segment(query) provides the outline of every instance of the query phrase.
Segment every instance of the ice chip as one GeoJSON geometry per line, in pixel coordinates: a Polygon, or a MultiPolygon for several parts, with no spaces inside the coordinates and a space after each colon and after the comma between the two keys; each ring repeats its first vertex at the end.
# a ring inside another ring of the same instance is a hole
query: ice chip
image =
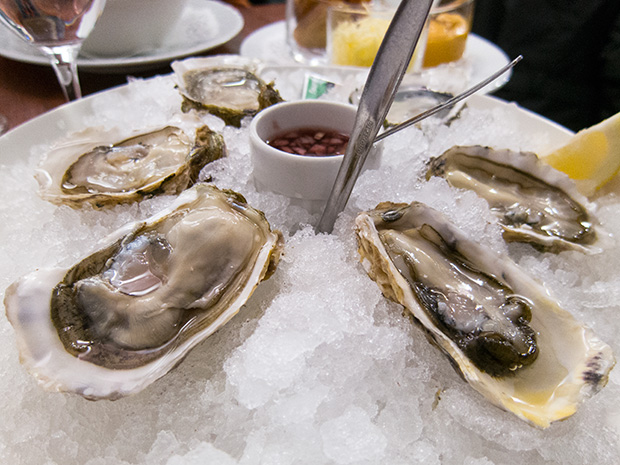
{"type": "Polygon", "coordinates": [[[351,406],[342,415],[323,424],[320,429],[325,455],[330,459],[339,464],[349,464],[364,461],[380,461],[387,445],[387,439],[381,429],[374,424],[367,412],[358,407],[351,406]]]}

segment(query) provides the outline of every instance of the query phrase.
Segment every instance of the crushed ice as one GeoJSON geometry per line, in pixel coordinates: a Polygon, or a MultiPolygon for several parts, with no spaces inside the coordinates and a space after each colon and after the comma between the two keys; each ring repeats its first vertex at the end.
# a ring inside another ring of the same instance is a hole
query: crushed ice
{"type": "MultiPolygon", "coordinates": [[[[537,464],[619,463],[620,375],[613,371],[608,386],[582,406],[575,416],[542,432],[487,403],[458,377],[446,359],[426,341],[424,333],[403,316],[401,307],[385,300],[359,265],[352,225],[356,211],[374,207],[379,201],[422,201],[444,212],[463,229],[497,251],[508,253],[548,286],[566,308],[592,328],[620,354],[620,298],[619,249],[595,257],[569,252],[556,255],[541,254],[526,246],[505,246],[485,203],[472,194],[454,190],[438,179],[420,183],[426,154],[437,154],[454,144],[483,144],[536,151],[547,141],[520,132],[513,112],[500,108],[485,110],[469,108],[449,128],[429,121],[386,140],[382,168],[363,173],[332,235],[315,235],[310,225],[318,219],[278,195],[256,192],[251,179],[247,124],[240,129],[226,127],[215,117],[205,117],[207,123],[224,134],[230,157],[208,166],[201,175],[221,187],[239,191],[286,235],[286,252],[275,275],[259,287],[246,307],[227,325],[195,349],[179,367],[141,393],[118,401],[89,402],[75,396],[44,392],[19,364],[13,331],[3,314],[0,318],[0,412],[0,462],[16,464],[168,464],[434,464],[498,465],[519,462],[537,464]]],[[[0,290],[34,268],[72,263],[94,248],[97,240],[127,222],[146,217],[171,201],[167,198],[156,198],[104,212],[55,207],[38,198],[32,174],[41,153],[40,146],[30,157],[16,158],[3,154],[0,176],[0,237],[0,290]]],[[[103,93],[84,125],[154,124],[170,119],[178,109],[179,97],[167,77],[132,82],[122,92],[123,98],[103,93]]],[[[607,230],[620,233],[620,202],[610,196],[598,213],[607,230]]],[[[291,97],[298,91],[285,85],[299,78],[294,72],[277,80],[291,97]]]]}

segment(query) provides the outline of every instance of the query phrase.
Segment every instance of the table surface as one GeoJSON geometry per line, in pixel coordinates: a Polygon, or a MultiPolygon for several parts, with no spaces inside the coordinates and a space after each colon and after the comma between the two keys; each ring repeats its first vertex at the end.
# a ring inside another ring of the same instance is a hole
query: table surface
{"type": "MultiPolygon", "coordinates": [[[[0,57],[0,112],[7,117],[10,129],[15,127],[66,102],[64,97],[51,67],[24,63],[0,57]]],[[[268,4],[252,6],[247,8],[240,7],[239,10],[244,19],[244,27],[238,35],[225,44],[202,54],[211,55],[229,53],[237,54],[244,39],[254,31],[273,22],[284,20],[284,4],[268,4]]],[[[89,72],[79,71],[79,78],[84,96],[123,84],[127,82],[127,75],[121,74],[107,74],[100,72],[89,72]]],[[[143,72],[131,73],[131,76],[144,77],[170,73],[170,66],[166,65],[143,72]]]]}

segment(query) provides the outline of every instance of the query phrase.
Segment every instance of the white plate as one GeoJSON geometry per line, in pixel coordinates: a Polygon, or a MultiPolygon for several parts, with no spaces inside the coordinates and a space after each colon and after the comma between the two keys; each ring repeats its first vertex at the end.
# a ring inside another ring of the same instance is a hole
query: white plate
{"type": "MultiPolygon", "coordinates": [[[[287,64],[296,63],[289,51],[286,41],[286,26],[284,21],[280,21],[259,29],[245,38],[240,47],[240,54],[244,56],[253,57],[276,64],[287,64]]],[[[472,84],[481,81],[511,61],[508,57],[498,46],[475,34],[470,34],[468,40],[462,63],[467,63],[472,68],[468,81],[472,84]]],[[[509,80],[511,73],[508,72],[491,84],[483,89],[486,92],[491,92],[500,88],[509,80]]]]}
{"type": "MultiPolygon", "coordinates": [[[[205,0],[189,0],[181,16],[168,35],[165,43],[162,47],[133,56],[113,57],[79,56],[77,62],[80,70],[91,71],[99,71],[103,70],[123,72],[150,68],[171,60],[205,51],[224,44],[237,35],[243,27],[244,21],[242,16],[237,9],[231,6],[217,1],[205,0]]],[[[49,65],[48,59],[35,48],[24,42],[6,28],[0,28],[0,41],[3,45],[0,49],[0,55],[19,61],[36,64],[49,65]]]]}
{"type": "MultiPolygon", "coordinates": [[[[349,458],[340,444],[356,440],[360,436],[385,441],[369,451],[380,454],[395,446],[384,436],[395,430],[413,411],[428,410],[425,416],[430,422],[424,432],[427,436],[441,425],[447,425],[447,434],[466,433],[476,440],[478,450],[498,450],[487,462],[507,456],[512,447],[525,447],[534,438],[531,457],[541,457],[538,452],[550,442],[563,439],[552,452],[568,445],[575,449],[590,439],[582,421],[596,422],[604,431],[604,446],[608,454],[613,435],[617,434],[618,420],[597,415],[604,407],[614,406],[614,397],[604,390],[588,403],[589,407],[569,421],[543,432],[516,423],[497,409],[487,408],[477,394],[459,383],[458,378],[444,362],[437,376],[428,373],[430,362],[439,357],[431,347],[424,353],[405,356],[404,352],[414,347],[414,341],[407,342],[409,334],[406,323],[375,321],[373,312],[358,313],[366,322],[357,324],[336,292],[330,292],[328,300],[316,299],[319,323],[313,320],[314,314],[302,320],[286,311],[291,286],[299,296],[299,278],[308,276],[290,264],[296,257],[311,261],[329,258],[330,262],[320,263],[324,270],[331,270],[333,259],[336,268],[335,279],[339,279],[345,255],[350,263],[359,265],[349,247],[354,245],[352,237],[318,238],[328,252],[335,251],[336,257],[310,250],[318,255],[304,255],[308,241],[297,233],[294,238],[300,246],[297,251],[290,251],[281,276],[275,279],[278,284],[256,299],[249,314],[239,315],[229,323],[234,329],[207,342],[172,374],[148,390],[134,397],[113,402],[86,403],[77,397],[40,392],[35,383],[18,365],[16,351],[13,346],[14,332],[4,320],[1,329],[6,340],[0,360],[0,369],[7,380],[0,389],[6,419],[24,419],[31,423],[14,421],[0,430],[0,440],[4,446],[2,456],[14,458],[10,463],[17,463],[15,454],[20,454],[20,463],[29,464],[51,462],[51,456],[58,463],[84,463],[86,455],[92,462],[107,463],[122,461],[136,463],[152,463],[154,458],[186,463],[193,457],[202,457],[204,463],[236,462],[220,444],[227,442],[251,461],[259,462],[267,450],[272,457],[293,453],[277,449],[283,446],[276,435],[295,441],[302,437],[304,444],[291,444],[297,454],[313,453],[317,456],[333,451],[339,457],[349,458]],[[327,323],[335,326],[325,338],[337,339],[328,350],[344,347],[342,357],[325,368],[338,373],[339,382],[330,374],[323,379],[314,378],[314,384],[302,391],[291,392],[289,386],[297,387],[305,380],[306,366],[314,365],[315,374],[320,368],[323,346],[328,346],[317,335],[327,323]],[[371,327],[373,336],[380,340],[387,334],[385,347],[376,341],[361,350],[365,359],[364,372],[378,366],[379,374],[358,375],[356,366],[344,373],[339,369],[349,362],[347,358],[354,342],[371,327]],[[426,392],[408,408],[406,399],[396,404],[393,397],[420,393],[419,389],[406,385],[421,373],[425,376],[427,388],[432,385],[446,388],[436,412],[430,415],[431,393],[426,392]],[[345,403],[342,409],[367,411],[353,403],[360,398],[359,391],[365,398],[363,405],[375,406],[387,399],[393,402],[379,420],[374,421],[377,411],[355,417],[332,407],[335,402],[345,403]],[[181,425],[175,415],[165,415],[172,410],[170,399],[187,404],[194,417],[206,418],[203,425],[181,425]],[[400,351],[395,366],[404,366],[402,387],[398,377],[372,386],[357,384],[369,378],[379,383],[391,363],[389,358],[392,350],[400,351]],[[219,428],[222,417],[231,413],[239,420],[240,429],[219,428]],[[278,352],[278,347],[291,348],[293,355],[284,362],[269,357],[278,352]],[[312,432],[313,443],[308,444],[307,426],[311,424],[327,433],[312,432]],[[325,430],[322,425],[335,426],[345,431],[333,440],[328,436],[336,429],[325,430]],[[274,308],[269,301],[279,287],[288,293],[274,296],[280,307],[274,308]],[[238,403],[223,408],[216,396],[225,400],[233,397],[238,403]],[[458,409],[460,396],[471,397],[467,409],[458,409]],[[466,422],[474,407],[483,411],[480,418],[466,422]],[[320,410],[331,410],[329,421],[317,419],[320,410]],[[95,433],[87,427],[94,422],[88,418],[102,419],[95,433]],[[505,447],[498,438],[509,433],[514,437],[505,447]],[[268,339],[281,329],[288,332],[286,338],[268,339]],[[346,388],[353,394],[348,398],[343,397],[343,392],[331,388],[336,381],[338,390],[346,388]],[[268,385],[264,366],[268,366],[275,386],[268,385]],[[261,351],[263,340],[277,348],[261,351]],[[418,356],[432,358],[419,365],[414,365],[418,356]],[[268,316],[258,324],[250,320],[264,314],[268,316]],[[236,363],[227,373],[223,366],[230,361],[236,363]],[[391,386],[394,391],[389,399],[383,391],[391,386]],[[211,351],[218,345],[222,347],[213,359],[211,351]],[[230,394],[245,388],[251,394],[230,394]],[[153,407],[147,415],[139,416],[149,405],[153,407]],[[256,395],[251,389],[263,382],[256,395]],[[261,419],[255,428],[251,426],[259,415],[261,419]],[[155,402],[159,402],[165,407],[158,411],[155,402]],[[262,339],[249,339],[257,332],[262,339]],[[17,386],[20,392],[11,392],[11,386],[17,386]],[[304,411],[287,414],[291,408],[304,411]],[[216,360],[206,368],[205,361],[216,360]],[[31,443],[38,445],[38,449],[27,446],[31,443]],[[204,415],[215,405],[209,417],[204,415]],[[393,324],[395,333],[387,332],[393,324]],[[354,421],[362,420],[358,429],[354,421]],[[340,339],[348,341],[341,346],[340,339]],[[451,427],[443,421],[452,421],[451,427]],[[304,338],[298,342],[300,333],[304,338]]],[[[16,168],[34,158],[29,155],[33,147],[44,144],[91,124],[94,118],[103,118],[112,105],[124,104],[139,107],[146,102],[166,117],[168,106],[160,108],[149,92],[138,92],[144,88],[145,81],[137,81],[61,106],[18,127],[0,138],[0,168],[6,173],[26,175],[28,179],[14,178],[14,183],[30,191],[35,189],[32,175],[16,168]]],[[[530,140],[542,135],[550,146],[562,143],[570,137],[571,132],[537,115],[490,96],[473,95],[468,101],[471,107],[497,112],[507,117],[511,130],[527,134],[530,140]]],[[[41,257],[15,250],[16,239],[12,236],[4,244],[3,255],[19,266],[12,276],[61,258],[53,238],[48,244],[49,253],[41,257]]],[[[86,212],[70,213],[67,208],[56,208],[41,201],[43,213],[36,212],[34,217],[43,219],[38,228],[50,228],[48,239],[55,235],[55,222],[69,218],[79,221],[86,212]]],[[[426,455],[438,456],[445,441],[432,442],[422,436],[422,425],[406,448],[411,462],[422,446],[426,455]]],[[[146,82],[151,93],[165,88],[166,95],[175,91],[170,76],[155,78],[146,82]]],[[[597,316],[599,327],[612,315],[606,308],[594,307],[590,313],[597,316]]],[[[356,289],[375,285],[368,281],[365,285],[358,269],[355,281],[348,277],[346,283],[356,289]]],[[[103,226],[90,238],[79,238],[83,250],[96,245],[95,239],[104,231],[103,226]]],[[[17,217],[32,217],[33,213],[20,210],[5,200],[6,210],[17,217]]],[[[608,301],[593,288],[593,299],[601,305],[608,301]]],[[[315,284],[304,284],[304,294],[318,288],[315,284]]],[[[612,378],[608,389],[617,392],[617,378],[612,378]]],[[[247,154],[245,146],[237,146],[236,151],[241,156],[247,154]]],[[[445,456],[454,456],[460,451],[448,450],[445,456]]],[[[241,134],[235,130],[227,135],[231,138],[241,134]]],[[[110,114],[119,115],[119,109],[115,106],[110,114]]],[[[364,303],[356,299],[354,305],[364,307],[364,303]]],[[[567,272],[563,282],[574,276],[567,272]]],[[[372,301],[380,299],[377,289],[372,301]]],[[[357,295],[360,300],[373,293],[357,295]]],[[[357,445],[356,454],[366,450],[357,445]]],[[[25,238],[33,238],[29,231],[25,231],[25,238]]],[[[7,238],[9,229],[0,229],[7,238]]],[[[566,265],[577,259],[571,256],[566,265]]],[[[387,318],[381,314],[377,312],[378,319],[387,318]]],[[[23,218],[15,224],[24,225],[23,218]]],[[[64,257],[65,265],[71,257],[64,257]]],[[[560,274],[564,268],[557,265],[560,274]]],[[[554,265],[544,264],[552,270],[554,265]]]]}

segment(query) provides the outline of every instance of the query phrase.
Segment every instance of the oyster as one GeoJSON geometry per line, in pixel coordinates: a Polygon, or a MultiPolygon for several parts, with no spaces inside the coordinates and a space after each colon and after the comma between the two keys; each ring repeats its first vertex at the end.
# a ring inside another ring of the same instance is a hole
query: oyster
{"type": "Polygon", "coordinates": [[[593,246],[601,235],[596,232],[594,216],[586,209],[587,200],[579,193],[571,180],[564,174],[539,161],[538,157],[532,152],[518,152],[510,150],[495,150],[488,147],[476,146],[463,147],[457,146],[446,151],[440,156],[430,160],[426,178],[433,176],[442,176],[454,187],[471,189],[488,202],[492,212],[496,214],[504,230],[503,238],[507,241],[527,242],[544,251],[557,252],[564,250],[579,250],[583,252],[599,252],[599,248],[593,246]]]}
{"type": "Polygon", "coordinates": [[[187,112],[193,109],[201,111],[206,111],[222,119],[228,125],[240,127],[242,118],[249,116],[253,116],[263,109],[276,103],[283,101],[277,90],[273,87],[273,83],[266,83],[258,76],[259,68],[259,61],[233,55],[221,55],[212,57],[194,58],[173,62],[171,66],[174,72],[179,89],[183,97],[182,111],[187,112]]]}
{"type": "Polygon", "coordinates": [[[140,391],[178,364],[191,349],[227,322],[249,298],[258,284],[272,274],[277,264],[282,246],[282,237],[279,231],[272,231],[263,214],[246,204],[241,195],[199,183],[181,194],[171,206],[146,221],[128,225],[109,237],[101,248],[70,268],[39,270],[20,279],[8,288],[5,299],[6,315],[16,331],[21,361],[45,388],[50,390],[75,392],[89,399],[115,399],[140,391]]]}
{"type": "MultiPolygon", "coordinates": [[[[388,128],[405,122],[450,100],[454,95],[447,93],[434,91],[427,88],[414,85],[401,85],[395,95],[385,120],[384,127],[388,128]]],[[[450,125],[454,119],[458,118],[462,109],[464,108],[466,102],[462,101],[456,103],[441,110],[432,116],[437,119],[443,124],[450,125]]],[[[356,89],[349,97],[349,102],[357,106],[361,97],[361,89],[356,89]]]]}
{"type": "Polygon", "coordinates": [[[65,203],[73,207],[88,203],[98,208],[139,200],[145,196],[160,194],[177,194],[196,182],[201,169],[212,161],[225,156],[226,152],[223,137],[200,123],[193,135],[181,126],[197,125],[199,120],[191,121],[189,117],[184,117],[185,121],[179,121],[180,125],[172,125],[127,133],[118,127],[105,131],[98,128],[89,128],[55,145],[40,164],[35,176],[40,186],[40,194],[42,198],[57,204],[65,203]]]}
{"type": "Polygon", "coordinates": [[[356,220],[356,230],[362,262],[370,277],[375,280],[386,297],[405,306],[427,331],[430,338],[449,358],[468,383],[493,403],[538,426],[545,427],[574,413],[582,399],[597,392],[605,385],[615,361],[610,348],[554,301],[544,287],[529,277],[515,264],[468,239],[437,212],[420,203],[400,204],[386,202],[378,205],[374,210],[359,214],[356,220]]]}

